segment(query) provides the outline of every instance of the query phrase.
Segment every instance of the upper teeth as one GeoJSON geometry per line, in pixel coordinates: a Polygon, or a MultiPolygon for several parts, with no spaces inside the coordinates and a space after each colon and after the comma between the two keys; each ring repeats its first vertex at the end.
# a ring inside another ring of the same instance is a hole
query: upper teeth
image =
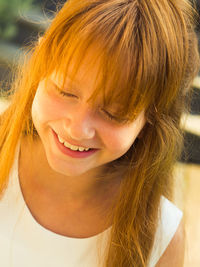
{"type": "Polygon", "coordinates": [[[64,144],[64,146],[71,149],[72,150],[77,151],[77,150],[81,151],[81,152],[85,150],[86,151],[90,150],[88,149],[90,148],[85,148],[72,145],[67,142],[58,135],[58,140],[59,138],[60,143],[64,144]]]}

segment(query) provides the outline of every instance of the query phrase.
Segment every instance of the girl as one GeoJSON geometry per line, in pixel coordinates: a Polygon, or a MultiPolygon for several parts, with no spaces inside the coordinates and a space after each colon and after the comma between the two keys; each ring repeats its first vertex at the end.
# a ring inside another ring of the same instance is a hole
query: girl
{"type": "Polygon", "coordinates": [[[172,199],[173,193],[172,168],[180,152],[182,137],[179,125],[189,87],[197,71],[199,61],[193,23],[193,10],[187,1],[179,0],[139,0],[69,0],[58,13],[45,34],[30,52],[31,56],[20,71],[12,89],[14,93],[9,107],[1,116],[0,139],[1,198],[0,207],[0,242],[2,267],[62,266],[97,266],[118,267],[163,266],[178,267],[183,265],[184,242],[181,211],[166,198],[172,199]]]}

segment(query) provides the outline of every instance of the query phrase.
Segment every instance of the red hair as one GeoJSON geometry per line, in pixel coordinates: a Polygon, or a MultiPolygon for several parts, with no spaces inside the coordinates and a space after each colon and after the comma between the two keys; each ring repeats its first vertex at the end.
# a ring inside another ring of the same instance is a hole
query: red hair
{"type": "Polygon", "coordinates": [[[101,61],[99,72],[101,74],[92,97],[90,101],[95,101],[97,95],[103,92],[105,104],[109,105],[112,101],[121,103],[120,116],[129,120],[133,120],[141,110],[145,109],[148,122],[143,130],[143,137],[136,141],[126,154],[109,165],[107,171],[108,175],[119,175],[123,178],[119,197],[109,215],[114,218],[111,233],[105,258],[105,266],[113,267],[118,266],[147,266],[154,239],[158,217],[158,211],[161,195],[172,196],[172,168],[181,151],[182,139],[182,133],[180,129],[180,118],[185,106],[186,94],[199,67],[199,58],[193,20],[194,11],[187,1],[181,0],[154,0],[150,1],[124,0],[69,0],[58,13],[43,37],[42,41],[36,44],[30,52],[31,56],[20,71],[12,89],[14,93],[11,104],[1,117],[0,138],[0,166],[1,172],[0,189],[2,196],[6,186],[10,169],[12,165],[15,149],[20,137],[26,134],[32,141],[37,134],[34,130],[31,115],[31,107],[39,82],[53,72],[62,73],[66,78],[72,59],[77,63],[73,66],[73,75],[75,75],[89,49],[96,47],[96,52],[89,68],[93,67],[97,59],[101,61]]]}

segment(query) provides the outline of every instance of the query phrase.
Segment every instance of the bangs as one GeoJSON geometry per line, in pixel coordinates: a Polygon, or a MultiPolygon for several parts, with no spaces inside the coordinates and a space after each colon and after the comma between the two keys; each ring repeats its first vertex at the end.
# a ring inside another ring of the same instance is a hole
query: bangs
{"type": "MultiPolygon", "coordinates": [[[[84,75],[85,75],[95,81],[94,84],[93,92],[88,100],[94,107],[100,98],[101,100],[101,104],[106,108],[113,107],[117,107],[117,115],[119,119],[124,120],[133,121],[142,110],[146,110],[149,104],[149,97],[145,97],[145,90],[142,90],[141,83],[141,79],[136,77],[133,72],[136,69],[130,61],[130,57],[121,52],[112,50],[108,51],[102,44],[94,42],[88,43],[88,38],[84,39],[82,38],[76,42],[78,43],[73,42],[73,45],[61,59],[58,66],[55,67],[55,71],[58,78],[62,83],[62,90],[67,87],[65,81],[68,81],[67,85],[71,88],[73,88],[77,81],[76,76],[82,66],[84,66],[84,75]],[[95,72],[95,78],[90,76],[95,72]]],[[[80,81],[80,87],[81,85],[81,79],[80,81]]]]}
{"type": "Polygon", "coordinates": [[[101,3],[95,2],[85,1],[85,10],[80,8],[70,17],[70,5],[71,1],[68,2],[60,12],[53,22],[51,27],[47,32],[41,46],[45,55],[46,72],[47,75],[54,71],[63,75],[63,88],[65,79],[69,76],[70,69],[70,79],[74,80],[81,65],[85,63],[86,57],[91,54],[90,60],[87,60],[86,75],[90,75],[92,69],[98,69],[94,91],[89,100],[94,104],[98,96],[102,97],[104,106],[119,105],[118,116],[132,120],[143,110],[147,110],[150,105],[156,105],[158,109],[168,107],[173,100],[176,90],[180,85],[179,73],[177,71],[177,59],[172,63],[172,52],[176,53],[174,45],[174,51],[167,53],[170,45],[165,42],[167,33],[162,33],[161,27],[157,21],[153,22],[153,14],[149,15],[144,6],[139,5],[137,0],[121,5],[115,4],[110,1],[101,3]],[[65,16],[65,20],[61,21],[61,15],[65,16]]]}

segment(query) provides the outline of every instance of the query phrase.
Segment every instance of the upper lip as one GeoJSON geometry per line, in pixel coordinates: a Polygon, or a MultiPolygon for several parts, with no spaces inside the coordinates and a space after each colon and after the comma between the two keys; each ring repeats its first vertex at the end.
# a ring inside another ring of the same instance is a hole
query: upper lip
{"type": "Polygon", "coordinates": [[[61,137],[63,136],[59,134],[54,131],[56,134],[57,135],[58,135],[64,140],[68,143],[74,146],[86,148],[86,149],[89,148],[98,149],[90,146],[87,146],[76,144],[72,141],[71,140],[69,141],[68,139],[61,137]]]}

